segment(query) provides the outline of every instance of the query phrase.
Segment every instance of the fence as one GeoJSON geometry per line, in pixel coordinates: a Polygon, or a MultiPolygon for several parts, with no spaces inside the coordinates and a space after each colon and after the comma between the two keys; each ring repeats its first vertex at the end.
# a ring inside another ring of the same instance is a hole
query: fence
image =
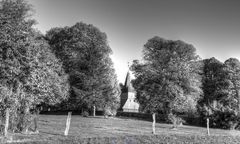
{"type": "MultiPolygon", "coordinates": [[[[126,117],[140,119],[150,121],[152,121],[152,115],[148,113],[142,113],[130,112],[126,112],[118,111],[116,116],[119,117],[126,117]]],[[[179,117],[180,117],[186,122],[183,124],[190,125],[199,126],[203,126],[204,124],[204,122],[200,119],[202,118],[196,117],[191,117],[187,115],[179,115],[179,117]]],[[[169,121],[167,119],[167,115],[161,114],[156,114],[156,122],[169,123],[169,121]]]]}

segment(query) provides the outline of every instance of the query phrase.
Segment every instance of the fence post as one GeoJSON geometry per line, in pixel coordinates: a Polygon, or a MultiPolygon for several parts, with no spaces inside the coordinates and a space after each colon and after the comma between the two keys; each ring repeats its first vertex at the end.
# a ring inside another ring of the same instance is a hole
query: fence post
{"type": "Polygon", "coordinates": [[[67,136],[69,131],[70,127],[71,116],[72,112],[68,112],[68,115],[66,123],[66,128],[64,134],[66,136],[67,136]]]}
{"type": "Polygon", "coordinates": [[[207,118],[207,134],[210,135],[209,126],[209,118],[207,118]]]}
{"type": "Polygon", "coordinates": [[[94,104],[93,109],[93,117],[97,116],[96,115],[96,106],[94,104]]]}
{"type": "Polygon", "coordinates": [[[156,134],[155,132],[155,128],[156,118],[156,113],[152,113],[153,123],[152,124],[152,128],[153,132],[151,133],[156,134]]]}
{"type": "Polygon", "coordinates": [[[4,131],[4,135],[6,138],[8,134],[9,120],[9,108],[7,108],[6,111],[6,115],[5,126],[4,131]]]}

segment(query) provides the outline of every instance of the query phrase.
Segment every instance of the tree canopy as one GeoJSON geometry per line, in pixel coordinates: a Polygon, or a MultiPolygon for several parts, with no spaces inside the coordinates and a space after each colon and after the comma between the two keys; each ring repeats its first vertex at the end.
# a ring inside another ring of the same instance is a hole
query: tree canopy
{"type": "Polygon", "coordinates": [[[214,127],[228,128],[235,129],[239,121],[239,81],[239,77],[240,63],[237,59],[233,58],[228,59],[223,63],[214,58],[212,58],[203,60],[204,65],[203,68],[203,76],[202,81],[203,85],[202,90],[203,88],[203,96],[199,103],[199,111],[203,119],[207,117],[210,117],[212,121],[210,124],[214,127]]]}
{"type": "Polygon", "coordinates": [[[144,61],[140,62],[136,60],[133,62],[132,69],[136,78],[133,82],[133,85],[137,92],[137,99],[144,110],[148,110],[152,112],[162,111],[167,113],[178,112],[184,112],[190,110],[196,106],[196,102],[198,99],[201,92],[200,85],[200,77],[195,67],[197,63],[198,57],[196,54],[196,50],[193,46],[186,43],[182,41],[178,41],[166,40],[162,38],[158,37],[153,37],[144,45],[143,54],[143,60],[144,61]]]}
{"type": "Polygon", "coordinates": [[[119,100],[119,90],[116,77],[115,71],[113,67],[113,63],[110,57],[112,51],[107,42],[107,38],[106,34],[102,32],[97,28],[92,25],[86,24],[81,22],[74,25],[75,26],[60,28],[54,28],[47,32],[46,37],[53,50],[57,57],[63,61],[64,67],[67,72],[70,76],[70,81],[72,90],[72,94],[71,96],[74,102],[73,104],[75,108],[85,106],[89,108],[94,105],[101,107],[113,104],[117,104],[119,100]]]}
{"type": "Polygon", "coordinates": [[[50,104],[54,104],[59,102],[68,97],[68,77],[62,68],[62,64],[53,54],[43,36],[33,28],[35,20],[31,19],[31,13],[32,9],[30,5],[23,0],[4,0],[0,2],[1,6],[0,13],[0,83],[1,95],[0,102],[3,111],[7,107],[11,108],[13,119],[18,118],[18,114],[21,113],[25,114],[29,113],[29,109],[33,109],[42,102],[50,104]]]}

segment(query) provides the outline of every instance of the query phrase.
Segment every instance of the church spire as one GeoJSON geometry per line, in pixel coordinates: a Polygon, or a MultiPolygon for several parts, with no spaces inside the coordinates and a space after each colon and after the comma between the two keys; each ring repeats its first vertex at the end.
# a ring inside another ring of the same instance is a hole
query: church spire
{"type": "Polygon", "coordinates": [[[130,70],[129,61],[128,64],[128,71],[126,77],[124,85],[126,89],[127,87],[128,92],[133,92],[134,90],[131,83],[131,77],[130,70]]]}

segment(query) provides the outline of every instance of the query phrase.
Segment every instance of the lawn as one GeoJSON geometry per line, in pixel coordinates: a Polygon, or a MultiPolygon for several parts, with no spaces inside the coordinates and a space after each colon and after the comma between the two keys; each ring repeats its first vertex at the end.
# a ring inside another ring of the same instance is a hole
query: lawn
{"type": "Polygon", "coordinates": [[[152,123],[147,121],[137,120],[126,118],[112,118],[106,119],[100,116],[94,117],[90,117],[86,118],[81,116],[73,115],[71,121],[70,131],[68,136],[64,136],[64,133],[67,116],[59,115],[40,115],[39,120],[39,134],[26,135],[22,134],[18,134],[12,135],[13,141],[28,143],[105,143],[116,144],[124,143],[128,144],[141,143],[240,143],[240,131],[234,131],[215,129],[210,129],[211,136],[207,136],[206,129],[201,127],[185,126],[185,125],[178,128],[177,130],[171,129],[171,125],[167,124],[157,123],[156,126],[156,135],[151,135],[151,129],[152,123]]]}

